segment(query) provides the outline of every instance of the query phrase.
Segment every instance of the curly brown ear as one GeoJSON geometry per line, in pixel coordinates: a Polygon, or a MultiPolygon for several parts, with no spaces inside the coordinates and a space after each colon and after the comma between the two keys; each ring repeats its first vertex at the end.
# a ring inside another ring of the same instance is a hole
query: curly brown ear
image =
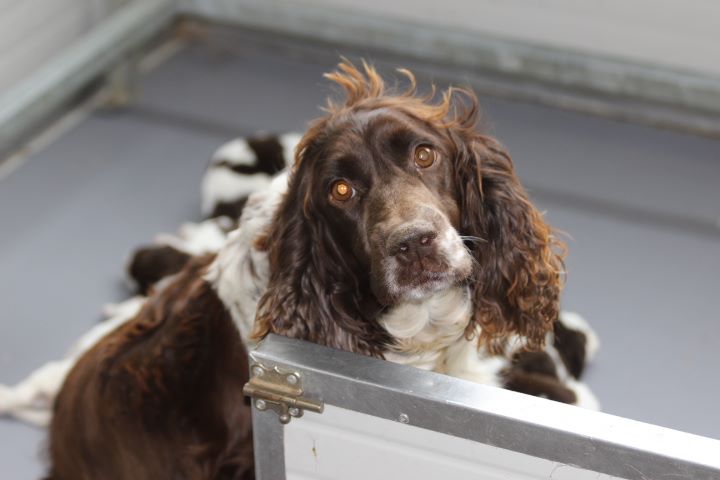
{"type": "Polygon", "coordinates": [[[480,339],[493,350],[498,351],[509,334],[516,333],[523,337],[529,350],[543,348],[546,334],[552,327],[559,314],[559,297],[562,281],[564,245],[556,238],[538,210],[529,201],[527,194],[517,178],[511,158],[502,146],[491,138],[474,133],[466,139],[456,172],[456,178],[462,201],[461,234],[476,238],[470,247],[477,264],[472,286],[475,305],[474,321],[468,327],[468,335],[474,335],[479,325],[481,329],[480,339]]]}
{"type": "Polygon", "coordinates": [[[306,340],[344,350],[379,357],[391,341],[390,336],[376,320],[380,304],[368,302],[374,297],[369,293],[369,284],[361,277],[363,270],[351,253],[331,234],[328,219],[320,218],[310,199],[313,187],[303,172],[311,162],[304,162],[291,180],[288,192],[265,239],[264,246],[268,251],[271,275],[267,289],[260,301],[252,337],[256,341],[271,333],[306,340]]]}

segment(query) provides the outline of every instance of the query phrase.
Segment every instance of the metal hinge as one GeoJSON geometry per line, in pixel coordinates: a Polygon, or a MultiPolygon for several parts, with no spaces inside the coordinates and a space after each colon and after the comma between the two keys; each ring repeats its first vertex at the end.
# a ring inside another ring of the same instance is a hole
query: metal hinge
{"type": "Polygon", "coordinates": [[[277,367],[267,367],[258,363],[251,365],[252,379],[243,387],[243,393],[253,399],[254,406],[260,410],[271,409],[277,413],[282,424],[286,424],[294,417],[301,417],[306,409],[321,414],[325,405],[320,401],[301,397],[303,393],[300,373],[282,370],[277,367]]]}

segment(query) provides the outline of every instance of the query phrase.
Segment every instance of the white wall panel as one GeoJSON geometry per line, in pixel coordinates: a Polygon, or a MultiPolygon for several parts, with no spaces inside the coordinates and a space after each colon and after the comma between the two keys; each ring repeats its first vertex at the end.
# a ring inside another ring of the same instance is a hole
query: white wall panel
{"type": "Polygon", "coordinates": [[[60,52],[88,31],[108,14],[131,0],[0,0],[0,93],[19,83],[49,59],[60,52]]]}
{"type": "Polygon", "coordinates": [[[719,441],[667,429],[414,368],[270,334],[250,354],[252,378],[244,390],[253,397],[253,424],[257,479],[324,480],[406,479],[419,480],[607,480],[617,478],[640,480],[667,478],[690,480],[718,480],[720,472],[719,441]],[[285,425],[280,414],[293,416],[285,425]]]}
{"type": "Polygon", "coordinates": [[[309,413],[285,426],[285,456],[287,480],[357,480],[376,479],[451,480],[610,480],[618,478],[451,436],[327,405],[325,411],[320,415],[309,413]]]}

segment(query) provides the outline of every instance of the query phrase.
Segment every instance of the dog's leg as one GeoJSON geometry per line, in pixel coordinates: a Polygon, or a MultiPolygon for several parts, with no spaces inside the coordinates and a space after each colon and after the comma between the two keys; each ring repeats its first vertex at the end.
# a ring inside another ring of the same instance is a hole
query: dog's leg
{"type": "Polygon", "coordinates": [[[514,391],[565,403],[577,405],[578,399],[574,391],[566,386],[554,376],[541,373],[527,372],[520,369],[513,369],[507,376],[505,388],[514,391]]]}
{"type": "Polygon", "coordinates": [[[575,405],[584,408],[592,410],[600,410],[599,402],[588,387],[571,376],[567,371],[552,345],[547,345],[545,351],[537,352],[520,351],[513,355],[512,365],[501,373],[505,380],[504,387],[515,391],[575,405]]]}
{"type": "Polygon", "coordinates": [[[576,399],[575,405],[589,410],[601,411],[601,407],[600,403],[595,395],[587,385],[572,378],[565,379],[565,385],[574,392],[576,399]]]}
{"type": "Polygon", "coordinates": [[[76,362],[73,358],[48,363],[33,372],[24,380],[13,387],[0,385],[0,415],[11,416],[38,426],[47,426],[51,417],[52,405],[55,397],[68,373],[76,362]]]}

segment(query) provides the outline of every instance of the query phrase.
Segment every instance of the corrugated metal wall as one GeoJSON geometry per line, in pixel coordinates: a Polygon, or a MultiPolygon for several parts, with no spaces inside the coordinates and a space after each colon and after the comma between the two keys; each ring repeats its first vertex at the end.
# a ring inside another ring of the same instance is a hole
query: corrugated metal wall
{"type": "Polygon", "coordinates": [[[0,0],[0,94],[19,83],[44,63],[87,32],[102,19],[124,4],[127,4],[134,0],[0,0]]]}

